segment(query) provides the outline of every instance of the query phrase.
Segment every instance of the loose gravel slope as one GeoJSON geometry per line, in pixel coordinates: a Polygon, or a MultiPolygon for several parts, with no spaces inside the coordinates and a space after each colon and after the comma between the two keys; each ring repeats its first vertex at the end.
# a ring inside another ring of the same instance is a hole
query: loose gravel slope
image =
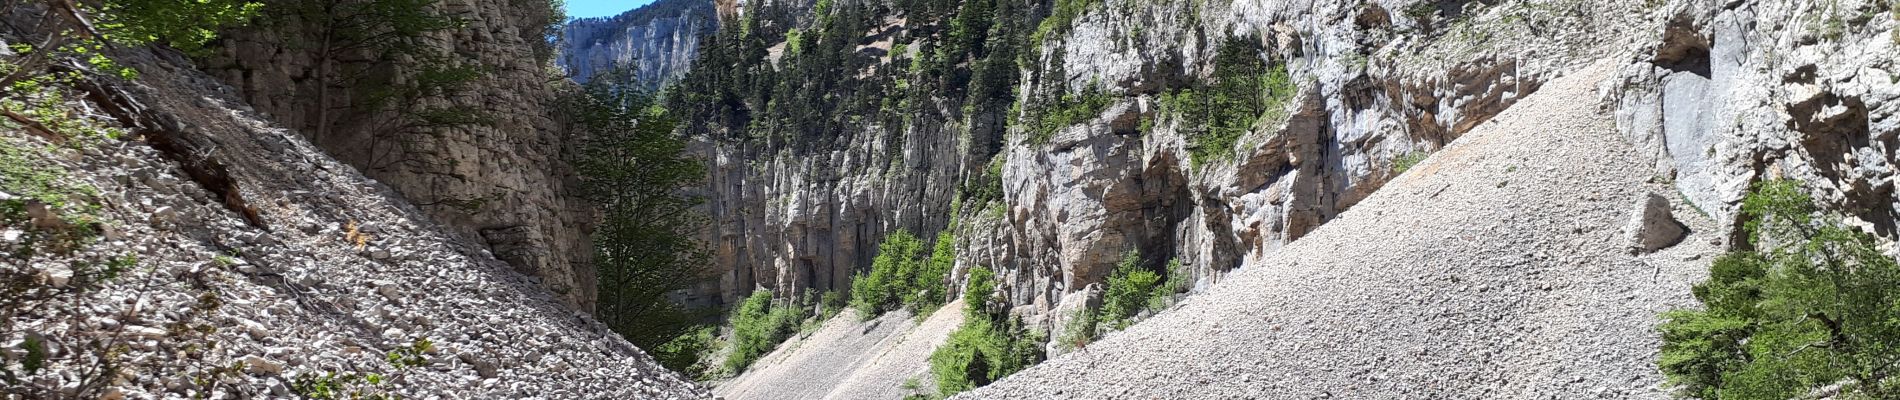
{"type": "MultiPolygon", "coordinates": [[[[323,154],[299,135],[271,124],[176,55],[129,49],[114,57],[142,71],[138,80],[124,84],[126,103],[146,108],[181,143],[192,143],[228,170],[228,183],[258,216],[252,224],[226,206],[232,198],[214,194],[142,137],[52,145],[38,136],[0,126],[0,145],[32,150],[42,170],[59,175],[96,207],[101,236],[74,254],[13,258],[22,227],[0,225],[0,271],[39,271],[39,276],[71,275],[80,255],[126,256],[134,265],[96,287],[52,298],[11,317],[0,344],[38,337],[59,353],[26,382],[61,393],[55,397],[0,384],[0,398],[278,398],[317,397],[327,388],[338,398],[386,394],[415,399],[710,399],[708,391],[662,366],[587,315],[562,306],[549,292],[466,238],[455,237],[388,188],[323,154]],[[122,374],[80,388],[101,354],[113,356],[122,374]],[[422,339],[434,344],[398,364],[386,357],[402,349],[415,350],[422,339]],[[381,382],[324,378],[375,374],[381,382]]],[[[105,104],[89,100],[64,104],[73,115],[105,121],[105,104]]]]}
{"type": "Polygon", "coordinates": [[[894,399],[921,392],[935,393],[935,385],[929,380],[928,359],[933,350],[947,341],[949,336],[963,321],[963,302],[959,300],[940,307],[921,321],[907,310],[894,311],[870,320],[863,320],[855,309],[848,309],[827,321],[820,328],[808,335],[788,341],[764,357],[743,374],[717,386],[715,394],[727,400],[768,399],[894,399]],[[905,388],[907,382],[917,383],[916,388],[905,388]]]}
{"type": "Polygon", "coordinates": [[[1616,132],[1609,114],[1598,109],[1594,87],[1609,71],[1598,65],[1561,78],[1437,154],[1339,218],[1178,307],[1070,355],[1055,359],[962,397],[967,398],[1488,398],[1666,398],[1655,369],[1657,312],[1693,303],[1687,286],[1703,278],[1705,261],[1717,248],[1701,216],[1679,208],[1677,214],[1697,232],[1673,248],[1642,257],[1628,254],[1622,232],[1637,197],[1647,192],[1675,194],[1656,182],[1616,132]]]}

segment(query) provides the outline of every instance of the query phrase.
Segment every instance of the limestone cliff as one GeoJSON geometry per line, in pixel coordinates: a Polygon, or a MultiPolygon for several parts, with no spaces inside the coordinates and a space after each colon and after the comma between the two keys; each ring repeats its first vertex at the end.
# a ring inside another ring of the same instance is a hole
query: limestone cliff
{"type": "Polygon", "coordinates": [[[847,288],[853,272],[865,269],[881,236],[897,229],[957,232],[960,271],[980,264],[1000,271],[1010,301],[1030,315],[1049,314],[1065,296],[1101,281],[1121,253],[1139,249],[1153,263],[1177,258],[1204,288],[1234,268],[1252,265],[1367,198],[1411,162],[1463,136],[1573,66],[1606,59],[1623,64],[1623,84],[1602,89],[1625,134],[1654,158],[1656,180],[1671,183],[1699,208],[1728,222],[1749,182],[1788,176],[1816,185],[1833,206],[1853,211],[1869,229],[1891,238],[1897,199],[1892,184],[1896,124],[1890,117],[1893,10],[1881,2],[1709,1],[1162,1],[1106,0],[1066,10],[1038,1],[977,1],[936,8],[859,9],[845,2],[794,17],[775,17],[771,6],[750,9],[759,26],[717,37],[696,69],[685,81],[694,124],[713,166],[710,188],[720,282],[697,292],[706,304],[733,300],[756,287],[787,293],[847,288]],[[1181,91],[1219,79],[1214,60],[1229,40],[1254,47],[1256,58],[1285,68],[1297,91],[1272,118],[1261,118],[1223,148],[1204,146],[1207,117],[1166,111],[1181,91]],[[1043,130],[1033,121],[1062,109],[1068,98],[1103,98],[1077,118],[1043,130]],[[988,13],[987,36],[959,30],[960,13],[988,13]]]}
{"type": "Polygon", "coordinates": [[[593,273],[588,263],[591,210],[569,192],[571,175],[564,162],[569,134],[556,111],[556,92],[563,84],[544,63],[551,55],[544,28],[557,13],[544,3],[495,0],[453,0],[436,3],[420,11],[455,22],[442,29],[422,31],[412,42],[390,44],[430,50],[426,59],[413,53],[372,52],[377,43],[327,48],[317,43],[334,42],[339,29],[371,29],[337,22],[363,17],[299,8],[300,1],[266,1],[264,20],[229,34],[205,64],[207,71],[236,88],[243,99],[344,162],[392,188],[459,235],[487,245],[489,251],[542,282],[571,304],[587,309],[593,300],[593,273]],[[459,75],[452,84],[427,85],[459,75]]]}
{"type": "Polygon", "coordinates": [[[569,20],[561,30],[560,55],[556,61],[573,80],[584,83],[602,70],[622,66],[633,69],[638,82],[649,89],[657,89],[683,75],[697,54],[701,37],[711,33],[717,26],[714,4],[708,0],[661,0],[613,17],[569,20]]]}
{"type": "MultiPolygon", "coordinates": [[[[73,26],[42,1],[0,7],[0,22],[13,28],[0,32],[0,66],[34,81],[0,95],[0,174],[0,277],[8,283],[3,295],[1,399],[304,398],[710,398],[702,387],[661,367],[642,351],[497,258],[490,245],[465,237],[481,226],[449,218],[447,226],[404,198],[431,194],[402,179],[380,182],[329,155],[363,156],[314,145],[302,130],[276,125],[182,54],[166,47],[122,45],[88,55],[30,52],[73,26]],[[98,55],[139,72],[134,77],[99,70],[98,55]],[[46,64],[25,61],[48,54],[46,64]]],[[[549,145],[503,141],[507,132],[475,131],[464,156],[520,156],[549,145]]],[[[485,184],[540,188],[544,181],[509,169],[468,179],[495,179],[485,184]]],[[[496,159],[461,173],[494,172],[496,159]]],[[[488,218],[531,217],[539,209],[488,218]]],[[[264,100],[272,92],[253,86],[251,95],[264,100]]]]}

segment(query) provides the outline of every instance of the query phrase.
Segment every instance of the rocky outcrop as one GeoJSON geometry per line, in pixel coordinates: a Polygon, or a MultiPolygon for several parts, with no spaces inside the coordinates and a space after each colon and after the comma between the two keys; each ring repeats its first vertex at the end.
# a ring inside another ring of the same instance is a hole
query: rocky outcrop
{"type": "Polygon", "coordinates": [[[584,83],[597,74],[613,68],[623,67],[632,69],[637,82],[650,90],[656,90],[684,74],[697,54],[701,38],[716,29],[718,23],[713,2],[708,0],[661,0],[613,17],[569,20],[561,30],[560,55],[556,60],[573,80],[584,83]]]}
{"type": "Polygon", "coordinates": [[[1794,179],[1830,208],[1849,213],[1850,223],[1889,239],[1895,238],[1895,216],[1900,213],[1900,198],[1894,190],[1896,135],[1900,135],[1900,119],[1893,118],[1900,89],[1891,71],[1898,68],[1892,55],[1900,40],[1894,33],[1896,13],[1891,4],[1875,1],[1812,2],[1764,0],[1734,3],[1720,8],[1692,1],[1670,2],[1653,10],[1647,33],[1632,51],[1619,84],[1605,92],[1615,105],[1620,128],[1634,141],[1652,150],[1658,177],[1672,181],[1686,200],[1735,228],[1740,201],[1751,183],[1766,179],[1794,179]]]}
{"type": "Polygon", "coordinates": [[[416,44],[445,52],[440,59],[373,62],[348,51],[325,60],[320,43],[322,19],[285,10],[297,10],[288,0],[265,8],[274,12],[264,21],[228,34],[206,65],[207,71],[235,88],[241,97],[275,120],[296,131],[343,162],[391,187],[463,238],[485,245],[577,307],[590,308],[595,294],[588,238],[593,216],[586,204],[570,193],[571,173],[565,163],[569,132],[557,114],[559,84],[552,84],[543,60],[549,55],[543,29],[553,11],[534,8],[539,3],[496,0],[447,0],[427,11],[462,21],[451,28],[423,33],[416,44]],[[383,93],[434,79],[425,74],[445,74],[451,71],[476,71],[468,81],[398,99],[393,109],[383,93]],[[360,80],[339,79],[346,70],[367,77],[360,80]]]}

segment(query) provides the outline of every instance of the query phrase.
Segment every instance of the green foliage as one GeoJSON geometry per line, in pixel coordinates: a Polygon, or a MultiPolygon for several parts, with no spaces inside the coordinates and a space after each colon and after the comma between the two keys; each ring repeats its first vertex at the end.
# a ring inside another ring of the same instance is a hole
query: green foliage
{"type": "Polygon", "coordinates": [[[1062,128],[1086,122],[1097,117],[1117,100],[1118,98],[1092,85],[1080,95],[1065,94],[1046,105],[1028,110],[1025,114],[1026,122],[1029,133],[1028,142],[1034,144],[1047,143],[1054,133],[1062,128]]]}
{"type": "Polygon", "coordinates": [[[410,345],[399,347],[388,352],[385,358],[390,364],[398,368],[409,368],[425,366],[430,362],[425,355],[434,351],[433,342],[426,338],[417,338],[410,345]]]}
{"type": "MultiPolygon", "coordinates": [[[[572,163],[579,181],[579,193],[600,210],[601,219],[593,235],[595,266],[599,284],[597,316],[613,330],[643,349],[656,349],[694,331],[711,315],[708,311],[688,308],[674,301],[668,294],[688,289],[710,278],[709,255],[699,236],[708,221],[695,210],[702,199],[683,193],[706,175],[701,162],[686,153],[686,140],[675,133],[676,120],[633,82],[616,79],[597,79],[567,98],[565,107],[575,131],[587,133],[578,143],[578,156],[572,163]]],[[[692,363],[666,365],[683,371],[692,363]]],[[[662,360],[683,362],[683,358],[668,356],[662,360]]]]}
{"type": "Polygon", "coordinates": [[[331,371],[320,373],[302,373],[291,380],[290,390],[302,398],[316,400],[392,400],[401,399],[398,395],[388,392],[385,384],[389,381],[377,373],[338,372],[331,371]]]}
{"type": "Polygon", "coordinates": [[[1664,341],[1659,366],[1680,394],[1711,399],[1783,399],[1803,396],[1818,388],[1839,384],[1844,398],[1890,398],[1896,391],[1890,375],[1900,358],[1900,282],[1900,263],[1880,252],[1872,235],[1830,221],[1793,181],[1759,182],[1741,207],[1754,250],[1727,254],[1712,263],[1710,280],[1694,287],[1694,295],[1707,306],[1704,310],[1671,310],[1661,328],[1664,341]]]}
{"type": "Polygon", "coordinates": [[[996,285],[994,272],[986,267],[979,267],[971,270],[966,277],[965,292],[964,296],[966,317],[990,314],[989,303],[994,295],[996,285]]]}
{"type": "MultiPolygon", "coordinates": [[[[424,337],[412,340],[410,344],[394,348],[384,355],[396,377],[386,377],[383,373],[350,370],[338,371],[331,370],[300,373],[291,380],[290,390],[305,399],[322,400],[396,400],[402,397],[396,394],[390,384],[396,381],[407,371],[431,365],[428,355],[436,351],[432,341],[424,337]]],[[[236,367],[233,371],[242,371],[236,367]]]]}
{"type": "Polygon", "coordinates": [[[922,315],[947,301],[948,291],[946,285],[949,273],[955,262],[954,234],[946,230],[939,234],[931,251],[927,255],[921,240],[903,229],[887,236],[881,244],[869,272],[858,274],[853,280],[851,304],[860,311],[862,317],[868,319],[899,307],[908,307],[922,315]]]}
{"type": "Polygon", "coordinates": [[[719,346],[716,327],[707,325],[695,328],[651,350],[651,353],[661,365],[695,380],[709,379],[713,375],[712,366],[705,361],[719,346]]]}
{"type": "Polygon", "coordinates": [[[1003,198],[1002,171],[1006,159],[1004,154],[999,153],[988,162],[981,171],[971,175],[959,191],[960,196],[956,200],[964,204],[983,204],[993,201],[1000,202],[1003,198]]]}
{"type": "Polygon", "coordinates": [[[258,14],[263,7],[263,3],[238,0],[201,0],[187,1],[165,0],[106,0],[95,11],[100,17],[96,25],[109,39],[127,44],[164,43],[188,52],[197,52],[206,43],[216,38],[218,30],[223,27],[243,24],[258,14]]]}
{"type": "Polygon", "coordinates": [[[1063,333],[1059,338],[1061,346],[1071,350],[1085,347],[1097,337],[1099,324],[1097,320],[1097,309],[1082,308],[1075,311],[1063,328],[1063,333]]]}
{"type": "Polygon", "coordinates": [[[6,178],[0,180],[0,191],[41,203],[70,222],[78,223],[94,219],[91,214],[99,206],[89,201],[98,196],[97,189],[76,179],[64,168],[45,159],[44,153],[62,151],[58,148],[22,146],[9,139],[0,139],[0,175],[6,178]]]}
{"type": "Polygon", "coordinates": [[[1179,259],[1171,259],[1166,266],[1165,280],[1155,287],[1148,300],[1147,309],[1159,311],[1173,304],[1176,296],[1187,291],[1190,287],[1189,277],[1179,259]]]}
{"type": "Polygon", "coordinates": [[[1138,251],[1128,251],[1117,265],[1108,279],[1099,318],[1102,323],[1113,329],[1122,329],[1133,322],[1132,319],[1145,309],[1150,299],[1158,293],[1157,286],[1162,278],[1153,271],[1146,269],[1141,265],[1143,261],[1138,251]]]}
{"type": "Polygon", "coordinates": [[[803,43],[801,39],[801,31],[798,29],[791,29],[785,33],[786,53],[788,54],[795,55],[799,53],[803,43]]]}
{"type": "Polygon", "coordinates": [[[1426,152],[1413,152],[1402,155],[1393,160],[1393,168],[1394,174],[1402,174],[1415,166],[1430,155],[1426,152]]]}
{"type": "Polygon", "coordinates": [[[1042,20],[1030,39],[1031,44],[1040,45],[1053,36],[1066,34],[1073,26],[1075,20],[1079,18],[1091,8],[1103,2],[1099,0],[1056,0],[1049,16],[1042,20]]]}
{"type": "Polygon", "coordinates": [[[988,268],[978,267],[971,270],[966,289],[965,322],[954,331],[946,342],[934,350],[930,358],[931,371],[937,382],[940,395],[947,396],[988,384],[1040,362],[1044,356],[1041,350],[1042,339],[1025,327],[1020,319],[1010,316],[1003,310],[991,310],[989,300],[995,289],[994,274],[988,268]]]}
{"type": "Polygon", "coordinates": [[[1183,121],[1182,132],[1188,138],[1191,162],[1196,165],[1233,156],[1240,137],[1251,131],[1260,121],[1279,122],[1287,118],[1286,103],[1292,100],[1298,89],[1283,64],[1270,64],[1260,58],[1258,47],[1244,39],[1230,38],[1221,45],[1215,60],[1213,82],[1166,93],[1161,97],[1160,112],[1172,115],[1183,121]]]}
{"type": "Polygon", "coordinates": [[[730,321],[733,332],[731,341],[733,349],[724,362],[725,371],[735,374],[741,372],[759,358],[773,350],[777,345],[789,337],[806,317],[806,308],[790,302],[775,303],[772,292],[760,289],[751,295],[731,314],[730,321]]]}
{"type": "Polygon", "coordinates": [[[838,291],[825,291],[820,298],[821,314],[820,319],[828,320],[838,314],[847,304],[847,300],[838,291]]]}
{"type": "Polygon", "coordinates": [[[48,355],[44,341],[37,336],[27,336],[22,344],[22,349],[24,353],[21,363],[24,375],[34,375],[44,368],[48,355]]]}

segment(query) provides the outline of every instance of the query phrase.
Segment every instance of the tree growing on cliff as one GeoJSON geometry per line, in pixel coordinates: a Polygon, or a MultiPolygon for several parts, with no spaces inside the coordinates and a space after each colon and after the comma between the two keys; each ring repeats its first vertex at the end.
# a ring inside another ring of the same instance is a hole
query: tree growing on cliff
{"type": "Polygon", "coordinates": [[[1879,251],[1872,236],[1828,219],[1792,181],[1758,183],[1741,208],[1753,250],[1730,253],[1713,262],[1710,280],[1694,287],[1693,294],[1707,306],[1702,310],[1677,310],[1665,314],[1666,321],[1660,328],[1664,340],[1659,366],[1680,394],[1707,399],[1773,399],[1804,398],[1825,387],[1837,386],[1843,399],[1892,399],[1900,389],[1892,376],[1900,362],[1900,263],[1879,251]]]}
{"type": "MultiPolygon", "coordinates": [[[[709,277],[707,252],[699,237],[707,222],[695,209],[702,199],[682,192],[700,181],[705,173],[700,162],[686,154],[686,139],[675,135],[676,120],[637,86],[621,79],[598,79],[568,99],[573,125],[586,135],[579,143],[579,155],[573,162],[582,196],[598,207],[602,217],[593,238],[599,291],[597,316],[611,328],[643,349],[658,349],[675,338],[692,332],[707,314],[683,306],[668,296],[698,284],[709,277]]],[[[688,368],[693,357],[672,357],[662,354],[660,360],[689,365],[666,365],[679,371],[688,368]]]]}

